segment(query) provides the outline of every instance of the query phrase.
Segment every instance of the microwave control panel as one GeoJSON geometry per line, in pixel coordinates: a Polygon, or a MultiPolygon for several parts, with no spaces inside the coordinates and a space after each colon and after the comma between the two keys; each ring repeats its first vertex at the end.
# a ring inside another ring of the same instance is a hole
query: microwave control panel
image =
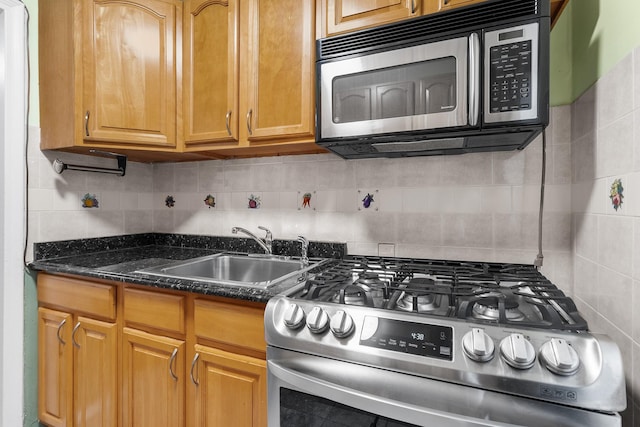
{"type": "Polygon", "coordinates": [[[538,24],[533,23],[485,33],[485,83],[484,87],[485,99],[485,122],[501,122],[536,119],[537,114],[538,52],[538,24]]]}

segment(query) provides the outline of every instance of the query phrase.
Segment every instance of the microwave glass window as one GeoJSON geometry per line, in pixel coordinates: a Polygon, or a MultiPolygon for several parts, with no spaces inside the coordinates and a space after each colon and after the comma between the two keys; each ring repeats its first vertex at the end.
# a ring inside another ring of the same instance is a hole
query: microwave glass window
{"type": "Polygon", "coordinates": [[[333,123],[344,123],[449,112],[456,108],[456,60],[453,56],[350,74],[334,78],[332,86],[333,110],[333,123]]]}

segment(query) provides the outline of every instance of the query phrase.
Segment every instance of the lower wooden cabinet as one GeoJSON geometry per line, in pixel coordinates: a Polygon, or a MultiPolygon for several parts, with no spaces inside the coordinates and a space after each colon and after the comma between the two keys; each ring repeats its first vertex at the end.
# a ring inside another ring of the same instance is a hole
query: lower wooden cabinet
{"type": "Polygon", "coordinates": [[[267,427],[266,369],[266,347],[263,330],[264,304],[176,292],[156,290],[119,283],[99,283],[83,279],[42,274],[38,276],[39,416],[41,423],[54,427],[227,427],[267,427]]]}
{"type": "Polygon", "coordinates": [[[123,426],[132,427],[152,426],[157,427],[172,427],[184,425],[185,369],[185,342],[128,328],[124,328],[122,336],[123,341],[122,374],[122,404],[123,426]]]}
{"type": "Polygon", "coordinates": [[[213,348],[200,345],[195,345],[195,354],[190,372],[192,382],[190,386],[194,388],[193,411],[194,416],[193,425],[203,427],[225,427],[231,425],[238,427],[266,427],[266,361],[260,359],[228,352],[213,348]]]}

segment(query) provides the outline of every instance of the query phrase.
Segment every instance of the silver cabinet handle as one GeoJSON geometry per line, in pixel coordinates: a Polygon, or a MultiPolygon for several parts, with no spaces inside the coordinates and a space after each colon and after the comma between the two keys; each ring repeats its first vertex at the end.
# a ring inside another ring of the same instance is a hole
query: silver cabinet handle
{"type": "Polygon", "coordinates": [[[173,351],[169,361],[169,372],[171,377],[176,381],[178,380],[178,378],[175,374],[173,369],[173,365],[174,365],[178,350],[176,347],[173,351]]]}
{"type": "Polygon", "coordinates": [[[72,341],[73,345],[79,349],[82,347],[76,342],[75,336],[77,332],[81,325],[80,322],[78,322],[73,329],[72,334],[72,341]]]}
{"type": "Polygon", "coordinates": [[[411,5],[412,5],[411,8],[411,13],[414,14],[415,14],[417,9],[416,4],[416,0],[412,0],[411,5]]]}
{"type": "Polygon", "coordinates": [[[63,319],[60,323],[57,329],[57,337],[61,345],[66,345],[66,342],[62,339],[61,334],[61,330],[66,323],[66,319],[63,319]]]}
{"type": "Polygon", "coordinates": [[[251,121],[252,115],[252,109],[250,109],[247,114],[246,118],[247,122],[247,127],[249,135],[252,135],[251,121]]]}
{"type": "Polygon", "coordinates": [[[87,137],[90,136],[89,131],[89,124],[90,112],[91,111],[87,110],[85,116],[85,133],[87,137]]]}
{"type": "Polygon", "coordinates": [[[469,37],[469,120],[469,125],[474,126],[478,124],[480,104],[480,45],[478,33],[471,33],[469,37]]]}
{"type": "Polygon", "coordinates": [[[450,0],[444,0],[444,4],[445,6],[449,4],[450,2],[450,0]]]}
{"type": "Polygon", "coordinates": [[[230,127],[230,118],[232,114],[232,112],[231,110],[227,112],[226,117],[226,128],[229,136],[232,136],[232,133],[230,127]]]}
{"type": "Polygon", "coordinates": [[[199,353],[196,353],[192,362],[191,366],[190,375],[191,379],[194,384],[194,385],[199,386],[199,382],[194,376],[194,368],[195,366],[196,368],[199,357],[199,353]]]}

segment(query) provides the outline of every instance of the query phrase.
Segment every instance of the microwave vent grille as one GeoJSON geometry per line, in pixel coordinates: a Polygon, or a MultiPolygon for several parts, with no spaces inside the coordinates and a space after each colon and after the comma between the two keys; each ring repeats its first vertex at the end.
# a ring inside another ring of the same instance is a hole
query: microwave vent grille
{"type": "Polygon", "coordinates": [[[487,2],[406,20],[396,23],[323,39],[318,41],[318,60],[364,52],[373,49],[378,49],[416,42],[445,34],[482,28],[484,24],[536,16],[549,16],[549,0],[488,0],[487,2]]]}

